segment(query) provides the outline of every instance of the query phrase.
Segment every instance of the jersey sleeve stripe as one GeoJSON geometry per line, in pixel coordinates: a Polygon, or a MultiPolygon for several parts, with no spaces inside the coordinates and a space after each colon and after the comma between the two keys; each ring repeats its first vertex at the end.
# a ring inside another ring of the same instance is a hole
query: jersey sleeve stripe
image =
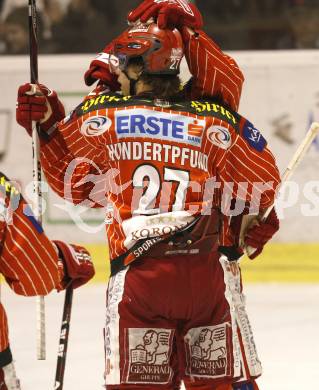
{"type": "MultiPolygon", "coordinates": [[[[10,269],[13,268],[7,264],[12,264],[19,269],[18,273],[14,271],[15,279],[9,282],[10,286],[17,294],[24,295],[37,295],[37,290],[35,285],[33,281],[28,272],[26,272],[19,259],[15,253],[11,251],[9,246],[6,239],[4,247],[6,249],[6,253],[1,254],[5,259],[6,265],[4,266],[10,269]]],[[[11,244],[14,242],[11,236],[11,244]]],[[[8,234],[11,235],[11,233],[8,234]]]]}

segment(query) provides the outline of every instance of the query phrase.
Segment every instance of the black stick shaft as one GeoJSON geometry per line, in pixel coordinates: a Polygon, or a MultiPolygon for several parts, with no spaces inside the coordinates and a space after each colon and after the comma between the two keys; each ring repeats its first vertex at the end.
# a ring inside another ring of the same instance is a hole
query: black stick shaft
{"type": "MultiPolygon", "coordinates": [[[[30,55],[30,80],[33,85],[39,82],[38,77],[38,25],[36,4],[36,0],[29,0],[29,33],[30,55]]],[[[36,210],[34,210],[39,223],[42,224],[42,194],[41,185],[42,177],[40,159],[40,155],[39,142],[38,138],[34,134],[32,138],[33,142],[32,148],[33,154],[33,160],[34,162],[33,173],[35,200],[35,206],[36,210]]],[[[37,134],[41,133],[40,132],[40,125],[38,122],[33,124],[32,128],[35,126],[37,134]]]]}
{"type": "Polygon", "coordinates": [[[63,390],[64,374],[65,370],[67,353],[70,325],[72,305],[73,295],[73,290],[72,286],[67,288],[65,295],[64,305],[63,312],[61,330],[59,342],[57,362],[54,390],[63,390]]]}
{"type": "Polygon", "coordinates": [[[31,83],[38,83],[38,46],[37,23],[37,17],[36,4],[36,0],[29,0],[29,32],[30,54],[30,67],[31,79],[31,83]]]}

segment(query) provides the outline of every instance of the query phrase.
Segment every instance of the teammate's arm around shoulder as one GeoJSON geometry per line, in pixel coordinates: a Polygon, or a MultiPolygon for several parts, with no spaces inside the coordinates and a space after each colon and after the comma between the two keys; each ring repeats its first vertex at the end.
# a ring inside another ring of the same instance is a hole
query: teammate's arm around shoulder
{"type": "Polygon", "coordinates": [[[233,110],[238,110],[244,80],[244,76],[236,62],[232,57],[224,53],[216,43],[202,30],[194,30],[184,26],[181,31],[185,48],[185,55],[189,69],[192,75],[189,94],[192,99],[197,99],[201,97],[210,97],[217,96],[221,97],[226,104],[233,110]]]}

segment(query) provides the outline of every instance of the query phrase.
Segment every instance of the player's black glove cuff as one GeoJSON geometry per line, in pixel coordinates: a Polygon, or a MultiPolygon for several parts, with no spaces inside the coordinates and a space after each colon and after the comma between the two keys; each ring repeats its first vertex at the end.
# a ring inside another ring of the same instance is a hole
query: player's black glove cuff
{"type": "Polygon", "coordinates": [[[235,246],[219,246],[218,250],[219,252],[227,257],[229,261],[236,261],[243,255],[243,251],[239,247],[235,246]]]}

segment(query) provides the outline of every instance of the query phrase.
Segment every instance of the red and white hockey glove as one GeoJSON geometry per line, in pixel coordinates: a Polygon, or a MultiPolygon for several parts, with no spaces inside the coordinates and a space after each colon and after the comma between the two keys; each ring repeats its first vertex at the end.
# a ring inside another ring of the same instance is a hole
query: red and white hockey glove
{"type": "Polygon", "coordinates": [[[58,250],[59,259],[61,260],[64,266],[64,272],[65,276],[63,280],[59,289],[65,289],[71,285],[74,289],[79,287],[87,283],[95,275],[95,271],[94,266],[89,253],[86,249],[80,246],[69,244],[59,241],[52,241],[56,246],[58,250]]]}
{"type": "Polygon", "coordinates": [[[129,13],[128,20],[131,23],[136,23],[139,19],[142,23],[146,23],[151,18],[155,18],[160,29],[171,28],[175,28],[188,27],[194,29],[201,29],[203,26],[203,19],[201,14],[197,7],[194,4],[190,3],[186,0],[145,0],[138,7],[129,13]]]}
{"type": "Polygon", "coordinates": [[[279,221],[276,212],[273,208],[271,212],[265,221],[259,222],[247,231],[245,235],[244,241],[245,245],[256,249],[248,258],[252,259],[256,258],[262,251],[265,245],[273,236],[279,229],[279,221]]]}
{"type": "Polygon", "coordinates": [[[16,112],[16,119],[19,124],[26,129],[30,136],[32,132],[32,121],[39,122],[41,133],[39,134],[42,139],[49,140],[53,135],[56,129],[56,124],[65,117],[65,111],[63,105],[58,98],[56,92],[49,89],[45,86],[41,84],[33,84],[27,83],[19,87],[18,94],[16,112]]]}
{"type": "Polygon", "coordinates": [[[118,80],[118,75],[113,72],[112,69],[118,68],[118,59],[110,53],[113,51],[113,42],[104,48],[102,52],[98,54],[96,58],[90,63],[90,68],[86,72],[84,76],[85,81],[86,85],[90,86],[99,80],[100,82],[109,87],[111,91],[115,92],[120,90],[120,85],[117,80],[118,80]]]}

